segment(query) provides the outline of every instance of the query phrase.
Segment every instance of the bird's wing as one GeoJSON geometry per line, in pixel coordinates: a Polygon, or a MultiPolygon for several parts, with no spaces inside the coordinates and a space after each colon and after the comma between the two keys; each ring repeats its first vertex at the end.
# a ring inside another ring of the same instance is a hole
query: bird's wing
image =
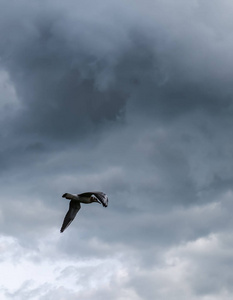
{"type": "Polygon", "coordinates": [[[80,210],[81,206],[79,202],[77,201],[75,201],[71,200],[69,205],[69,209],[64,219],[60,232],[63,232],[70,224],[74,219],[78,211],[80,210]]]}
{"type": "Polygon", "coordinates": [[[80,194],[77,196],[90,197],[93,195],[101,202],[104,207],[107,207],[108,205],[108,198],[106,194],[102,192],[98,192],[94,191],[96,192],[88,192],[80,194]]]}

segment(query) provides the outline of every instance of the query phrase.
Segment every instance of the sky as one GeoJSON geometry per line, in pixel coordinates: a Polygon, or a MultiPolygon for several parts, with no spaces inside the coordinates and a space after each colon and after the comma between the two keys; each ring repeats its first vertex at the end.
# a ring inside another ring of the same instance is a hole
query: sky
{"type": "Polygon", "coordinates": [[[233,2],[228,0],[143,0],[65,0],[0,0],[0,190],[0,294],[2,300],[68,300],[109,300],[230,300],[233,296],[233,251],[233,218],[233,54],[233,2]],[[69,204],[62,196],[65,192],[78,193],[97,190],[105,192],[109,198],[109,206],[105,208],[96,203],[83,206],[69,228],[61,234],[60,229],[69,204]]]}

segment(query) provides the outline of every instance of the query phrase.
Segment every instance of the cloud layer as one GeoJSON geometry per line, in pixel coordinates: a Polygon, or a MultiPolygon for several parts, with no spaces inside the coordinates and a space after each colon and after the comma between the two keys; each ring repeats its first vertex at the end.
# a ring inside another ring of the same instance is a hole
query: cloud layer
{"type": "Polygon", "coordinates": [[[198,299],[225,300],[232,299],[231,275],[232,257],[232,167],[232,138],[232,77],[232,5],[230,1],[165,1],[145,1],[141,3],[133,1],[30,1],[22,0],[15,2],[0,0],[0,118],[1,154],[0,158],[1,194],[0,218],[1,230],[0,238],[1,268],[4,272],[0,287],[4,299],[79,299],[90,300],[108,298],[120,300],[169,299],[198,299]],[[96,205],[84,205],[69,229],[61,235],[59,229],[69,204],[60,197],[64,192],[79,193],[90,190],[102,190],[109,195],[109,207],[104,209],[96,205]]]}

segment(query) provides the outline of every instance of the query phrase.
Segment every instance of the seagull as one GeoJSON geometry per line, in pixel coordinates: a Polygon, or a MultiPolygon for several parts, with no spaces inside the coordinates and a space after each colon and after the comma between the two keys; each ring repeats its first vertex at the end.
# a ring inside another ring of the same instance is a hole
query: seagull
{"type": "Polygon", "coordinates": [[[108,205],[108,198],[106,194],[102,192],[85,192],[85,193],[74,195],[75,194],[66,193],[61,197],[71,200],[69,205],[69,209],[66,215],[65,216],[62,226],[60,230],[61,233],[69,226],[74,219],[81,207],[81,203],[89,204],[90,203],[96,202],[103,205],[105,207],[109,206],[108,205]]]}

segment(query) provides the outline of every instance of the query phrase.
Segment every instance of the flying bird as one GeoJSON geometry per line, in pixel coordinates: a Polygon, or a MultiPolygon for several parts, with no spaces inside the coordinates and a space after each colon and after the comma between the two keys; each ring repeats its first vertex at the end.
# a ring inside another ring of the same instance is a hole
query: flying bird
{"type": "Polygon", "coordinates": [[[108,205],[108,198],[106,194],[102,192],[86,192],[81,194],[75,195],[68,193],[63,194],[62,198],[70,199],[69,209],[64,219],[60,232],[63,232],[71,223],[74,219],[81,207],[81,203],[89,204],[90,203],[96,202],[103,205],[105,207],[109,206],[108,205]]]}

